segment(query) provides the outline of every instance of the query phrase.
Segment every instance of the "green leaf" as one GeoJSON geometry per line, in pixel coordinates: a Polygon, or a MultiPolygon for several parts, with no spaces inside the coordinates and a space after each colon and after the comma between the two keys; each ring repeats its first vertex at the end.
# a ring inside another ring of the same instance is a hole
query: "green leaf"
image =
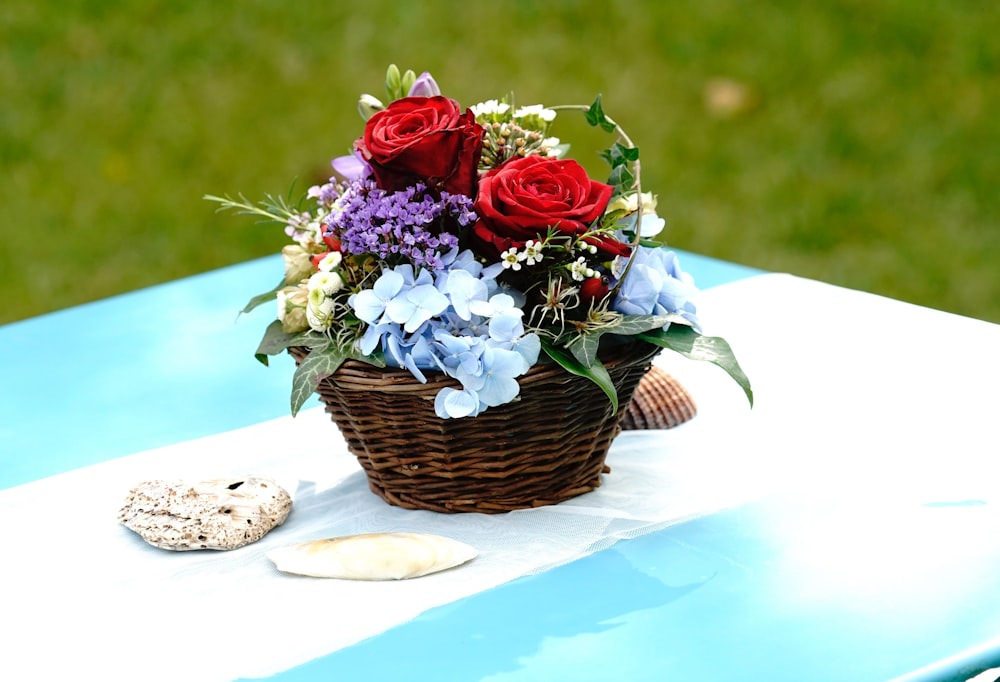
{"type": "Polygon", "coordinates": [[[342,351],[331,343],[328,347],[320,349],[314,349],[298,366],[293,376],[291,396],[291,410],[293,417],[316,389],[320,380],[333,374],[350,355],[342,351]]]}
{"type": "Polygon", "coordinates": [[[617,129],[615,123],[604,114],[602,106],[602,96],[598,95],[585,114],[586,119],[590,125],[600,127],[607,132],[613,132],[617,129]]]}
{"type": "Polygon", "coordinates": [[[597,354],[601,337],[605,334],[635,336],[654,329],[661,328],[669,322],[673,322],[684,319],[677,316],[665,315],[626,315],[621,317],[617,324],[588,332],[572,340],[565,346],[577,361],[586,366],[594,364],[597,360],[597,354]]]}
{"type": "Polygon", "coordinates": [[[286,283],[283,278],[272,290],[257,295],[252,298],[241,311],[242,315],[250,312],[259,306],[275,299],[277,292],[286,286],[286,283]]]}
{"type": "Polygon", "coordinates": [[[542,350],[559,365],[572,374],[590,379],[606,393],[612,405],[612,414],[617,412],[619,403],[616,389],[607,370],[601,362],[595,358],[594,363],[588,366],[580,363],[569,353],[564,349],[554,346],[547,341],[542,340],[542,350]]]}
{"type": "Polygon", "coordinates": [[[631,170],[626,165],[620,165],[613,168],[609,176],[608,183],[623,193],[633,187],[635,183],[635,177],[631,170]]]}
{"type": "Polygon", "coordinates": [[[286,349],[289,345],[288,340],[293,336],[283,331],[281,321],[275,320],[268,325],[255,353],[255,357],[263,364],[267,367],[268,363],[267,355],[276,355],[286,349]]]}
{"type": "Polygon", "coordinates": [[[589,366],[593,364],[597,361],[597,353],[601,332],[592,332],[581,335],[566,345],[566,349],[569,350],[575,359],[584,366],[589,366]]]}
{"type": "Polygon", "coordinates": [[[291,346],[303,346],[313,349],[322,348],[332,344],[331,339],[325,335],[310,331],[290,333],[283,331],[280,320],[273,320],[266,329],[264,335],[259,344],[255,355],[262,364],[268,365],[267,356],[279,354],[291,346]]]}
{"type": "Polygon", "coordinates": [[[720,367],[735,380],[744,391],[751,407],[753,403],[753,393],[749,380],[740,366],[729,344],[723,338],[703,336],[688,326],[673,324],[665,331],[650,332],[637,335],[639,338],[650,343],[676,352],[689,359],[709,362],[720,367]]]}
{"type": "Polygon", "coordinates": [[[634,336],[652,330],[660,329],[669,322],[675,322],[683,319],[678,316],[672,315],[625,315],[619,324],[607,330],[608,332],[621,335],[634,336]]]}
{"type": "Polygon", "coordinates": [[[599,154],[607,163],[613,167],[634,162],[639,159],[639,149],[636,147],[627,147],[617,141],[613,146],[599,154]]]}

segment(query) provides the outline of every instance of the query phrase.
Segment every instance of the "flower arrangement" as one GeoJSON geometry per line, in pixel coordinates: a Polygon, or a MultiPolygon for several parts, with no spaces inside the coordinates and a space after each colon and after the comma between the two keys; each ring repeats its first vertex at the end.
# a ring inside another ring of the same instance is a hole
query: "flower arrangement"
{"type": "Polygon", "coordinates": [[[357,106],[366,123],[350,154],[333,160],[334,177],[306,193],[307,208],[270,197],[259,203],[207,195],[222,206],[281,223],[292,242],[283,248],[284,276],[276,288],[253,298],[243,312],[276,298],[278,318],[267,328],[256,355],[262,361],[289,348],[309,349],[293,376],[291,407],[294,415],[321,381],[351,358],[378,367],[406,368],[417,381],[426,381],[426,372],[442,372],[456,381],[435,394],[434,410],[441,419],[469,418],[518,398],[520,377],[538,363],[554,363],[599,385],[617,410],[617,394],[600,356],[618,345],[639,342],[717,364],[741,386],[752,403],[750,384],[724,339],[702,335],[693,301],[696,289],[673,253],[653,240],[665,224],[656,214],[656,196],[641,191],[638,149],[617,123],[604,113],[600,96],[590,106],[514,106],[513,97],[483,102],[463,110],[456,101],[444,96],[430,74],[402,73],[393,64],[386,73],[387,104],[363,94],[357,106]],[[607,182],[592,180],[583,166],[568,156],[569,146],[554,136],[558,115],[581,111],[589,123],[618,137],[601,155],[611,166],[607,182]]]}

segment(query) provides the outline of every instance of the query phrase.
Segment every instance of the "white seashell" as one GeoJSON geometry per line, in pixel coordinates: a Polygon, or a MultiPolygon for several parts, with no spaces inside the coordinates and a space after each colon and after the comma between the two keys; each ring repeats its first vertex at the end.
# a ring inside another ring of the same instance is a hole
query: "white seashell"
{"type": "Polygon", "coordinates": [[[365,534],[325,539],[277,548],[266,554],[279,571],[313,577],[364,580],[393,580],[418,577],[457,566],[474,558],[478,554],[474,548],[462,542],[431,534],[399,532],[365,534]]]}

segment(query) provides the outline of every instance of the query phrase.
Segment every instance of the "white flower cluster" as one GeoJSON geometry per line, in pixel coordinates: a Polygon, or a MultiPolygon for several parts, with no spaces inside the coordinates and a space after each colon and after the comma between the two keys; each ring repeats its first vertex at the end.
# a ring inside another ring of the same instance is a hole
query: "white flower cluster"
{"type": "Polygon", "coordinates": [[[511,269],[515,271],[519,271],[524,263],[529,266],[535,265],[543,260],[543,250],[545,246],[544,242],[540,242],[535,240],[529,240],[524,244],[524,249],[519,251],[516,247],[512,247],[501,254],[501,263],[504,269],[511,269]]]}

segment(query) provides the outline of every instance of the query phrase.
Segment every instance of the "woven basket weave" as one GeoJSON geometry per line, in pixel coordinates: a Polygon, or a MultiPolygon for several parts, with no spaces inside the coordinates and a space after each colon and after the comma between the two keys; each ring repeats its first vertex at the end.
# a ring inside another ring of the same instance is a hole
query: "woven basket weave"
{"type": "MultiPolygon", "coordinates": [[[[520,395],[515,402],[491,408],[474,418],[441,419],[434,413],[434,397],[443,386],[461,387],[444,373],[427,372],[428,382],[421,384],[406,370],[374,367],[357,361],[346,361],[335,374],[321,381],[316,391],[366,473],[370,489],[391,504],[406,508],[450,512],[496,513],[558,503],[597,488],[605,471],[605,457],[635,390],[659,349],[637,342],[614,357],[603,359],[619,394],[620,411],[614,416],[606,395],[588,379],[572,375],[553,363],[537,365],[519,379],[520,395]]],[[[300,362],[306,354],[305,348],[291,348],[290,353],[300,362]]]]}

